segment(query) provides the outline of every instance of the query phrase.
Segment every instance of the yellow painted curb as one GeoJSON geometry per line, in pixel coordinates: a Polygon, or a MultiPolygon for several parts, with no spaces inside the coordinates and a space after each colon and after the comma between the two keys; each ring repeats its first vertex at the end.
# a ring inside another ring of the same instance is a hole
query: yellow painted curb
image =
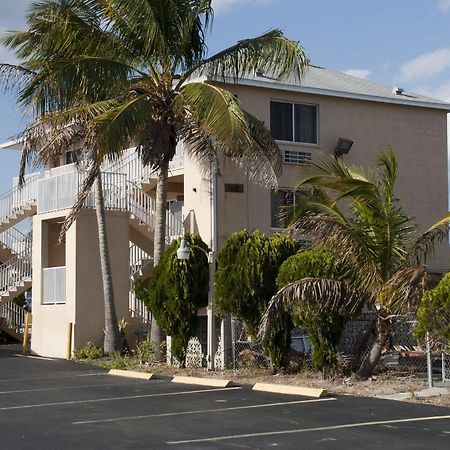
{"type": "Polygon", "coordinates": [[[224,387],[222,388],[228,387],[232,385],[232,381],[230,380],[221,379],[203,378],[197,377],[179,376],[175,376],[172,380],[173,383],[193,384],[198,385],[217,387],[224,387]]]}
{"type": "Polygon", "coordinates": [[[125,377],[140,379],[144,380],[148,380],[152,379],[153,375],[154,374],[141,372],[123,370],[115,369],[111,369],[108,373],[108,375],[118,376],[125,377]]]}
{"type": "Polygon", "coordinates": [[[319,398],[323,397],[327,395],[327,391],[325,389],[317,388],[311,388],[299,386],[277,384],[263,383],[257,383],[253,386],[253,390],[267,392],[283,394],[298,395],[319,398]]]}

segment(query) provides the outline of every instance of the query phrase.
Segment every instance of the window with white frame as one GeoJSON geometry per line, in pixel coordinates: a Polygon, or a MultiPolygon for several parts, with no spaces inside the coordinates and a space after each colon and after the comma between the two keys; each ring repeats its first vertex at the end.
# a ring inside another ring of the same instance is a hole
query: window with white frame
{"type": "Polygon", "coordinates": [[[272,136],[277,140],[292,142],[311,144],[318,144],[318,105],[286,102],[270,101],[270,125],[272,136]]]}

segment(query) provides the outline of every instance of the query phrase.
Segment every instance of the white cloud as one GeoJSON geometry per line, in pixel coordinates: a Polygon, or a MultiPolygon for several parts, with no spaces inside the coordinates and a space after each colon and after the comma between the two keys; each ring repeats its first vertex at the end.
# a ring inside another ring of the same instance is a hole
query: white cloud
{"type": "Polygon", "coordinates": [[[450,8],[450,0],[440,0],[437,2],[437,6],[440,10],[445,12],[449,10],[450,8]]]}
{"type": "Polygon", "coordinates": [[[212,5],[215,12],[221,12],[226,10],[234,6],[240,6],[244,4],[252,4],[256,6],[265,5],[272,3],[277,0],[213,0],[212,5]]]}
{"type": "Polygon", "coordinates": [[[365,79],[371,74],[371,71],[367,69],[348,69],[350,70],[346,70],[342,73],[360,78],[365,79]]]}
{"type": "Polygon", "coordinates": [[[400,67],[398,79],[402,81],[407,81],[419,78],[430,78],[443,72],[445,69],[450,68],[450,48],[443,48],[419,56],[407,62],[400,67]]]}

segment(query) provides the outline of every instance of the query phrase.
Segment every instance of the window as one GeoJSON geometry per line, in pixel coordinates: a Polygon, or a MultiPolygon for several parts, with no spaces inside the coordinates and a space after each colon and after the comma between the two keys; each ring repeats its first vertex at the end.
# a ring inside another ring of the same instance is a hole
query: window
{"type": "Polygon", "coordinates": [[[225,192],[236,193],[243,193],[244,191],[244,185],[242,184],[227,184],[226,182],[225,187],[225,192]]]}
{"type": "Polygon", "coordinates": [[[270,122],[271,132],[274,139],[293,142],[314,144],[318,144],[317,129],[317,111],[318,107],[315,105],[270,101],[270,122]]]}
{"type": "Polygon", "coordinates": [[[285,228],[293,217],[296,207],[299,203],[299,199],[301,191],[294,192],[296,191],[286,188],[275,190],[271,190],[271,228],[285,228]]]}

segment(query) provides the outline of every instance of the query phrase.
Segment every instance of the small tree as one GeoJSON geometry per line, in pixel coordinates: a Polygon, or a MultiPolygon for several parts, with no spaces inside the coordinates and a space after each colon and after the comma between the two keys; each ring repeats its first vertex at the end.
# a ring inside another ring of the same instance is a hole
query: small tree
{"type": "MultiPolygon", "coordinates": [[[[325,292],[319,298],[305,292],[304,296],[289,301],[287,306],[275,316],[279,320],[271,323],[263,340],[265,346],[270,354],[285,352],[285,359],[290,346],[280,347],[279,345],[273,346],[273,338],[274,330],[286,331],[286,324],[291,323],[307,330],[313,347],[312,359],[315,367],[325,372],[334,369],[337,361],[336,346],[339,342],[345,322],[349,320],[358,309],[353,302],[350,310],[343,298],[328,299],[325,292]]],[[[331,284],[335,280],[345,281],[347,276],[328,252],[313,250],[308,250],[292,256],[281,265],[277,279],[277,285],[281,289],[301,279],[314,279],[329,280],[331,284]]],[[[282,356],[278,355],[278,360],[283,360],[282,356]]],[[[288,287],[286,293],[290,292],[288,287]]]]}
{"type": "Polygon", "coordinates": [[[421,301],[417,314],[417,321],[416,336],[420,339],[424,339],[427,332],[429,332],[433,341],[441,343],[448,349],[450,349],[450,273],[447,273],[435,288],[425,293],[421,301]]]}
{"type": "Polygon", "coordinates": [[[190,337],[195,336],[198,324],[198,309],[207,305],[208,295],[208,284],[209,274],[207,256],[199,249],[193,246],[199,246],[208,252],[208,248],[198,235],[187,234],[185,238],[191,249],[191,257],[187,260],[178,260],[176,253],[181,239],[174,241],[163,254],[159,263],[154,269],[147,288],[143,286],[141,282],[136,282],[135,289],[137,297],[145,302],[163,329],[172,339],[172,353],[182,365],[184,364],[187,345],[190,337]]]}
{"type": "Polygon", "coordinates": [[[272,295],[276,292],[276,279],[279,268],[283,261],[296,252],[301,244],[287,236],[276,235],[271,238],[259,231],[251,233],[245,230],[232,234],[226,241],[218,256],[218,269],[215,276],[215,296],[214,301],[219,314],[229,312],[245,324],[250,334],[255,335],[261,318],[264,313],[272,295]]]}

